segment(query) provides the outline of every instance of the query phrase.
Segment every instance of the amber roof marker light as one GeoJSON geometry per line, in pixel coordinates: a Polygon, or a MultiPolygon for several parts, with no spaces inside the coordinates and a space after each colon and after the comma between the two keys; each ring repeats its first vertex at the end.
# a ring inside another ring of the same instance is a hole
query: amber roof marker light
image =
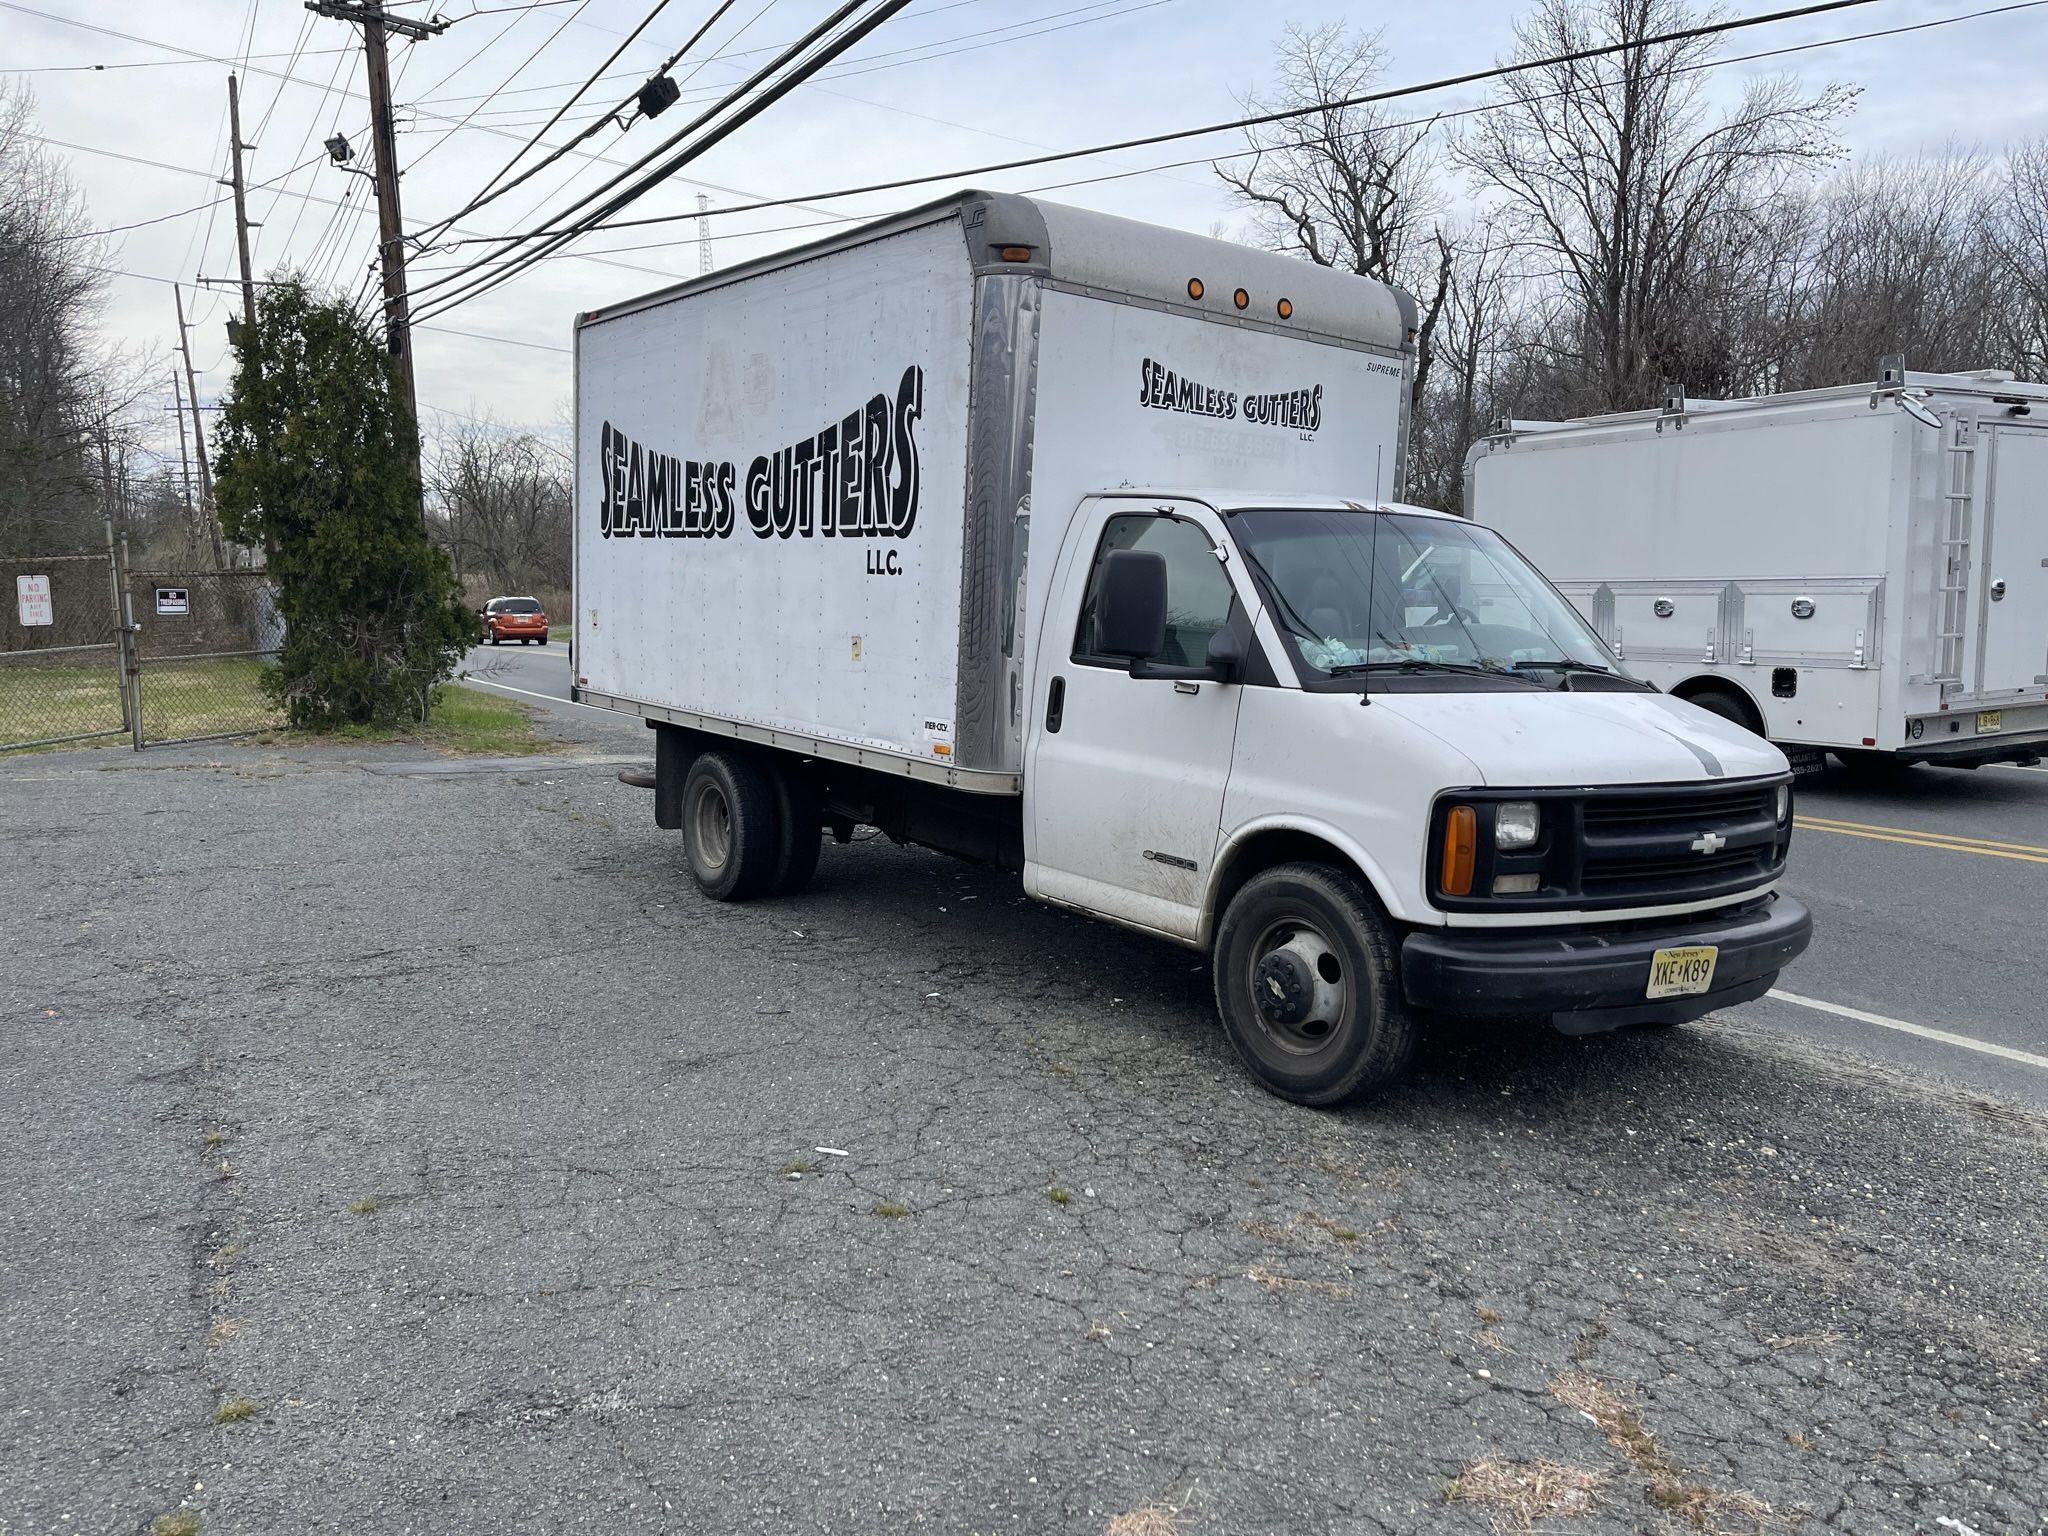
{"type": "Polygon", "coordinates": [[[1278,301],[1276,308],[1279,318],[1284,320],[1292,318],[1293,306],[1290,299],[1283,297],[1278,301]]]}
{"type": "Polygon", "coordinates": [[[1205,286],[1201,279],[1197,277],[1191,277],[1187,284],[1187,294],[1191,300],[1199,302],[1203,298],[1206,291],[1205,286]]]}
{"type": "Polygon", "coordinates": [[[1250,298],[1247,290],[1238,287],[1233,294],[1233,304],[1240,311],[1244,310],[1249,306],[1250,298]]]}
{"type": "Polygon", "coordinates": [[[1033,247],[1021,245],[1002,246],[999,253],[1002,260],[1007,263],[1029,263],[1033,256],[1033,247]]]}

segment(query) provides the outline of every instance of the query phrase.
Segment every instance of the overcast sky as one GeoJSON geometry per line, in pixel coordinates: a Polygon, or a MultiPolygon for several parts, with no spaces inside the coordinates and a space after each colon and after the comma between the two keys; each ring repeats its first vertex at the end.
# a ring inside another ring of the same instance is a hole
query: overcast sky
{"type": "MultiPolygon", "coordinates": [[[[760,198],[798,196],[890,177],[943,171],[1229,118],[1270,76],[1273,40],[1287,22],[1384,27],[1391,84],[1479,69],[1508,53],[1518,5],[1499,0],[1440,0],[1431,6],[1210,0],[917,0],[836,65],[634,206],[636,216],[760,198]]],[[[366,280],[377,228],[367,180],[327,166],[319,145],[337,127],[369,158],[359,36],[353,26],[309,15],[296,0],[38,0],[0,12],[0,61],[35,91],[41,133],[59,144],[99,226],[160,221],[118,236],[108,332],[167,355],[176,329],[167,279],[235,271],[230,208],[181,213],[223,193],[211,184],[225,162],[225,64],[184,58],[160,45],[247,62],[242,95],[250,174],[258,275],[285,264],[353,289],[366,280]]],[[[406,225],[414,229],[459,210],[644,16],[654,0],[441,0],[439,15],[475,15],[394,56],[406,225]]],[[[1856,154],[1998,147],[2048,130],[2048,4],[1727,69],[1714,88],[1730,94],[1758,70],[1866,88],[1841,137],[1856,154]]],[[[421,405],[539,426],[559,420],[570,394],[568,340],[573,314],[699,271],[695,223],[587,236],[577,251],[612,251],[638,271],[584,259],[556,259],[434,323],[504,341],[426,330],[416,338],[421,405]]],[[[598,132],[585,146],[616,161],[635,158],[684,120],[693,95],[733,83],[832,9],[824,0],[739,0],[675,71],[685,102],[662,119],[598,132]]],[[[1049,196],[1200,232],[1242,219],[1211,174],[1199,165],[1060,188],[1049,196]]],[[[2001,0],[1879,0],[1864,7],[1736,34],[1726,52],[1738,54],[1976,13],[2001,0]]],[[[877,216],[947,190],[947,184],[715,220],[712,250],[720,266],[816,233],[748,234],[840,215],[877,216]]],[[[524,228],[602,178],[605,166],[572,157],[462,222],[475,233],[524,228]]],[[[976,178],[979,185],[1028,190],[1238,147],[1223,137],[976,178]]],[[[620,60],[601,105],[613,106],[715,10],[714,0],[674,0],[620,60]]],[[[226,385],[228,292],[217,288],[192,303],[203,401],[226,385]]],[[[466,255],[451,251],[416,257],[416,286],[466,255]]],[[[1483,100],[1482,88],[1424,98],[1451,111],[1483,100]]],[[[1779,9],[1785,0],[1733,0],[1733,15],[1779,9]]]]}

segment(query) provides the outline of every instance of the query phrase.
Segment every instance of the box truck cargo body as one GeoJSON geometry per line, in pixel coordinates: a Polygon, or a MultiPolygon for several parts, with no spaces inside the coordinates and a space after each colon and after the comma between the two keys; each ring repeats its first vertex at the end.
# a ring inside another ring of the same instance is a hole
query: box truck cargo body
{"type": "Polygon", "coordinates": [[[1415,322],[1412,300],[1386,286],[1280,256],[1013,195],[973,193],[578,319],[575,697],[645,717],[656,732],[655,820],[681,831],[693,876],[720,900],[795,891],[809,880],[824,832],[844,842],[856,826],[1019,871],[1033,896],[1211,951],[1220,1013],[1246,1066],[1277,1093],[1326,1104],[1371,1088],[1399,1071],[1425,1010],[1546,1019],[1575,1030],[1679,1021],[1760,993],[1807,940],[1806,912],[1774,892],[1790,835],[1787,765],[1769,745],[1626,677],[1564,600],[1498,539],[1455,518],[1398,506],[1415,322]]]}
{"type": "Polygon", "coordinates": [[[1833,751],[1851,763],[1927,761],[1958,766],[2037,761],[2048,747],[2048,389],[2000,373],[1928,374],[1899,369],[1875,383],[1726,402],[1672,400],[1668,408],[1561,423],[1514,422],[1476,444],[1467,463],[1467,510],[1543,568],[1635,672],[1792,748],[1833,751]]]}

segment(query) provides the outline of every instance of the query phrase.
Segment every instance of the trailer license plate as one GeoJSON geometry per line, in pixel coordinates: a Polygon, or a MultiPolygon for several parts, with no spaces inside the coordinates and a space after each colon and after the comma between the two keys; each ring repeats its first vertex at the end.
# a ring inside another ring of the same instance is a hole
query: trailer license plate
{"type": "Polygon", "coordinates": [[[1718,946],[1688,946],[1660,949],[1653,953],[1645,996],[1649,999],[1704,994],[1711,985],[1718,958],[1718,946]]]}
{"type": "Polygon", "coordinates": [[[1979,734],[1997,732],[2002,729],[2002,710],[1978,711],[1976,719],[1976,729],[1979,734]]]}

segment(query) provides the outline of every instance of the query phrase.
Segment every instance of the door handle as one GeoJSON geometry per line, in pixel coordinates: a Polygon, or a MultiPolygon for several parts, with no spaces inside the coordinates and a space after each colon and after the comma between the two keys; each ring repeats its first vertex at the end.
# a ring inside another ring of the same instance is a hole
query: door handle
{"type": "Polygon", "coordinates": [[[1055,676],[1050,683],[1048,693],[1048,703],[1044,729],[1049,733],[1056,733],[1060,730],[1063,719],[1065,684],[1063,676],[1055,676]]]}

